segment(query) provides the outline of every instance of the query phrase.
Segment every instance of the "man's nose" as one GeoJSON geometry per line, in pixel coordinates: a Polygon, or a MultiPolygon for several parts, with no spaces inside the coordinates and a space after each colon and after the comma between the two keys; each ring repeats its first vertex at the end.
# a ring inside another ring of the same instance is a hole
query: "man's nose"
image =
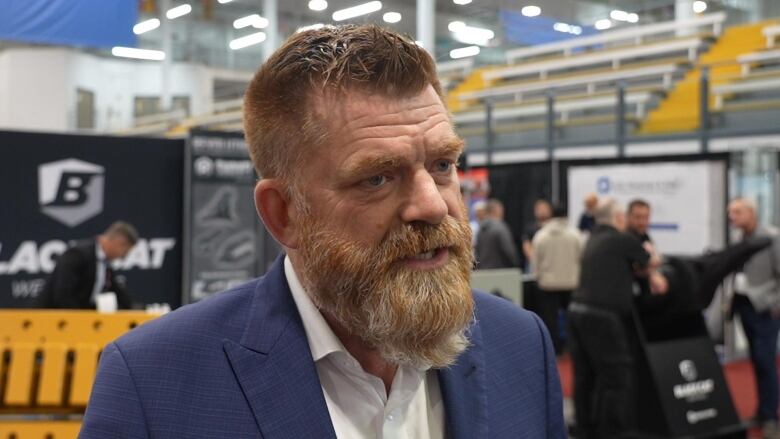
{"type": "Polygon", "coordinates": [[[408,223],[418,221],[423,221],[430,224],[438,224],[442,222],[448,213],[448,207],[443,197],[439,186],[431,175],[425,170],[421,170],[415,173],[410,184],[408,198],[402,209],[401,218],[403,221],[408,223]]]}

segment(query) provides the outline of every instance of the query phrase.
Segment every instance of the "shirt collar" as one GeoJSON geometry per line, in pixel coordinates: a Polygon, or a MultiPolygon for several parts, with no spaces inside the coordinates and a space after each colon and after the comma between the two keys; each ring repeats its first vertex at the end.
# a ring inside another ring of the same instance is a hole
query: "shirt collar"
{"type": "Polygon", "coordinates": [[[103,262],[106,261],[106,256],[98,240],[95,244],[96,252],[96,256],[98,260],[103,262]]]}
{"type": "Polygon", "coordinates": [[[289,256],[285,256],[284,265],[285,275],[295,303],[302,320],[313,359],[316,362],[332,353],[339,352],[347,353],[346,349],[327,323],[321,313],[314,304],[298,278],[289,256]]]}

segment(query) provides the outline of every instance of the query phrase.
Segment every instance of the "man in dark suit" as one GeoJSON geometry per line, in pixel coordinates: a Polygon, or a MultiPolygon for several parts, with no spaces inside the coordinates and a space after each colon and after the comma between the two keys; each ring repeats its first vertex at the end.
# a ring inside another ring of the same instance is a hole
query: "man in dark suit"
{"type": "Polygon", "coordinates": [[[509,227],[504,220],[504,207],[502,202],[496,199],[489,199],[486,206],[486,218],[481,222],[476,241],[475,253],[478,269],[490,269],[519,267],[519,260],[513,237],[509,227]]]}
{"type": "Polygon", "coordinates": [[[125,288],[116,281],[109,262],[125,257],[138,240],[138,233],[132,225],[124,222],[115,222],[102,234],[93,239],[81,241],[68,249],[58,258],[55,268],[48,278],[40,299],[41,307],[49,308],[95,309],[97,296],[107,292],[116,293],[118,308],[127,309],[132,305],[130,297],[125,288]]]}
{"type": "Polygon", "coordinates": [[[448,117],[433,58],[410,39],[373,25],[325,27],[294,34],[260,69],[246,91],[244,113],[246,138],[260,179],[255,189],[255,203],[266,227],[286,251],[265,276],[199,303],[185,307],[133,330],[104,349],[80,436],[84,438],[344,438],[564,438],[561,392],[550,339],[538,317],[499,298],[471,291],[469,283],[472,264],[471,233],[455,167],[463,146],[448,117]]]}

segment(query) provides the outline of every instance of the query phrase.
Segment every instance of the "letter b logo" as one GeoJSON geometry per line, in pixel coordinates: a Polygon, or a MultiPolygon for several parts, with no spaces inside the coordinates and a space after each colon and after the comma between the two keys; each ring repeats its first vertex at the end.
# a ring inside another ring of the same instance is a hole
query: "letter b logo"
{"type": "Polygon", "coordinates": [[[76,159],[67,159],[45,164],[39,166],[39,202],[43,213],[61,222],[69,227],[73,227],[99,214],[103,209],[104,175],[104,167],[76,159]]]}

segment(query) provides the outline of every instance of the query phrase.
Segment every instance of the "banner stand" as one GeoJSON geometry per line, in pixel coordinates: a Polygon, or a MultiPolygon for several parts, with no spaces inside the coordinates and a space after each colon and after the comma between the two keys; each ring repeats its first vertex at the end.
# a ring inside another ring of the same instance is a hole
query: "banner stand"
{"type": "Polygon", "coordinates": [[[647,439],[663,438],[680,439],[718,438],[727,439],[746,439],[746,430],[737,416],[713,343],[707,335],[705,323],[700,313],[694,312],[672,318],[669,324],[674,325],[675,321],[686,322],[680,326],[674,339],[653,340],[653,333],[648,333],[635,310],[634,321],[641,345],[641,352],[638,369],[637,408],[637,422],[640,433],[637,437],[647,439]]]}

